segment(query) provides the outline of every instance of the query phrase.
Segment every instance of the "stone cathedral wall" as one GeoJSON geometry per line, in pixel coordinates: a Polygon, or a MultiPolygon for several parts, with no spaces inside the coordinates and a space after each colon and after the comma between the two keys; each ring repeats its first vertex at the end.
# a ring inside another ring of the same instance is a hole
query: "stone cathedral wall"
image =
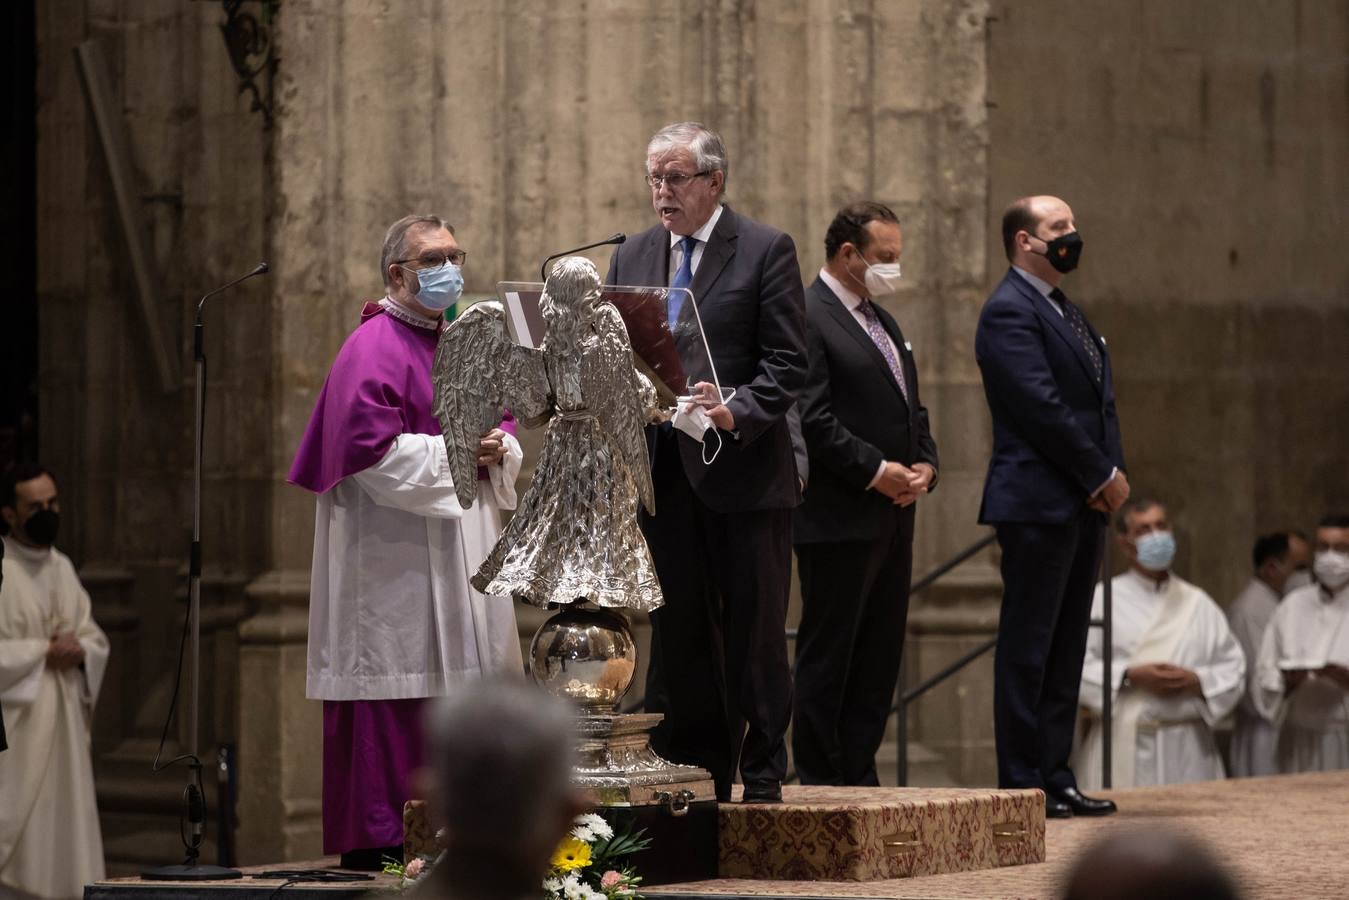
{"type": "MultiPolygon", "coordinates": [[[[645,139],[665,122],[695,117],[721,130],[730,150],[729,202],[793,234],[807,281],[823,261],[823,230],[841,202],[871,196],[895,207],[905,230],[904,287],[889,304],[914,346],[942,458],[942,485],[920,510],[914,570],[924,572],[986,533],[975,522],[990,431],[971,344],[980,302],[1005,267],[994,233],[1003,204],[1023,192],[1056,191],[1073,205],[1088,243],[1082,269],[1066,285],[1111,343],[1132,484],[1172,502],[1182,543],[1178,569],[1224,601],[1241,583],[1254,530],[1311,523],[1327,506],[1347,507],[1349,257],[1338,251],[1349,197],[1345,7],[1326,1],[1035,4],[993,0],[597,1],[292,0],[242,5],[269,25],[277,60],[271,124],[241,96],[219,30],[220,4],[171,0],[44,0],[38,4],[38,216],[42,456],[59,472],[71,527],[65,542],[95,594],[96,614],[115,640],[112,667],[95,728],[95,750],[109,859],[115,870],[173,858],[182,772],[148,775],[176,662],[191,503],[192,312],[199,295],[268,259],[272,272],[207,305],[209,379],[205,480],[203,747],[239,745],[241,862],[305,858],[319,853],[319,705],[302,699],[313,499],[282,480],[322,379],[364,300],[379,296],[378,252],[386,224],[410,210],[447,215],[469,253],[468,291],[490,295],[497,280],[528,278],[546,254],[654,221],[641,177],[645,139]],[[103,48],[126,128],[160,293],[155,309],[180,369],[167,394],[155,380],[99,149],[71,52],[91,37],[103,48]]],[[[987,657],[918,704],[909,737],[935,755],[924,777],[976,784],[992,781],[991,662],[987,657]]],[[[996,556],[984,552],[914,604],[905,669],[912,683],[986,638],[997,624],[996,556]]]]}

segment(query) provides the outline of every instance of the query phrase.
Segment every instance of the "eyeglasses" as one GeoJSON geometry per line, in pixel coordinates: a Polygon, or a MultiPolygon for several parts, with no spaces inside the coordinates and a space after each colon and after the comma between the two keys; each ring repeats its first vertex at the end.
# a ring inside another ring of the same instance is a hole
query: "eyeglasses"
{"type": "Polygon", "coordinates": [[[435,253],[430,253],[414,258],[395,260],[395,264],[402,264],[414,262],[419,264],[421,270],[437,269],[443,266],[447,261],[457,266],[462,266],[466,260],[467,252],[461,249],[454,249],[447,254],[435,253]]]}
{"type": "Polygon", "coordinates": [[[678,190],[695,178],[712,174],[716,170],[705,170],[692,174],[688,174],[675,172],[662,175],[649,174],[645,176],[646,183],[653,189],[659,188],[663,181],[671,190],[678,190]]]}

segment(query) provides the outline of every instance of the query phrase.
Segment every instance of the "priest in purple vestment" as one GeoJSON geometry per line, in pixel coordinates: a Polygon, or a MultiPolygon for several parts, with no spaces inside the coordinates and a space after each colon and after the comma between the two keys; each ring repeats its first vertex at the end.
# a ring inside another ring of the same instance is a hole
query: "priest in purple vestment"
{"type": "Polygon", "coordinates": [[[380,259],[387,297],[365,306],[360,322],[336,356],[287,478],[317,495],[308,641],[307,697],[324,701],[323,822],[325,853],[341,855],[344,868],[379,869],[382,856],[402,857],[402,806],[412,795],[411,776],[423,761],[422,715],[425,698],[443,696],[458,682],[495,675],[522,675],[523,664],[511,600],[478,594],[468,582],[500,534],[499,510],[516,506],[515,480],[523,458],[510,414],[480,440],[478,500],[465,511],[457,499],[440,426],[432,412],[432,365],[445,310],[461,295],[464,252],[456,242],[452,227],[436,216],[407,216],[390,226],[380,259]]]}

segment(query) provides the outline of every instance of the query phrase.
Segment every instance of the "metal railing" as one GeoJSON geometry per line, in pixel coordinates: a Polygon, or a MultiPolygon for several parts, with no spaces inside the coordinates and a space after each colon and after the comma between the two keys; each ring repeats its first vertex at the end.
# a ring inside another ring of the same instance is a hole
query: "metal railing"
{"type": "MultiPolygon", "coordinates": [[[[1103,596],[1102,619],[1091,619],[1089,626],[1102,628],[1102,749],[1102,787],[1109,790],[1112,786],[1112,666],[1113,658],[1112,631],[1111,536],[1108,526],[1104,533],[1100,572],[1103,596]]],[[[897,786],[906,786],[908,781],[908,708],[911,703],[996,647],[996,636],[985,641],[925,680],[912,690],[905,690],[902,671],[896,691],[896,701],[890,713],[898,715],[896,726],[897,786]]],[[[997,535],[990,535],[970,546],[911,586],[910,599],[928,587],[938,579],[995,541],[997,535]]]]}

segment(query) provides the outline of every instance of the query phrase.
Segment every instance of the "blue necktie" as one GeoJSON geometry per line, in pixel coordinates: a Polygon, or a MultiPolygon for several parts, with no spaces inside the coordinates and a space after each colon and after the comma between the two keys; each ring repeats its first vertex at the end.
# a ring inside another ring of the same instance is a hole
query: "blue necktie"
{"type": "MultiPolygon", "coordinates": [[[[686,236],[681,239],[682,258],[673,280],[669,286],[673,289],[687,289],[692,281],[692,258],[694,249],[699,241],[692,236],[686,236]]],[[[680,290],[672,290],[667,299],[667,321],[672,330],[677,321],[685,295],[680,290]]]]}

